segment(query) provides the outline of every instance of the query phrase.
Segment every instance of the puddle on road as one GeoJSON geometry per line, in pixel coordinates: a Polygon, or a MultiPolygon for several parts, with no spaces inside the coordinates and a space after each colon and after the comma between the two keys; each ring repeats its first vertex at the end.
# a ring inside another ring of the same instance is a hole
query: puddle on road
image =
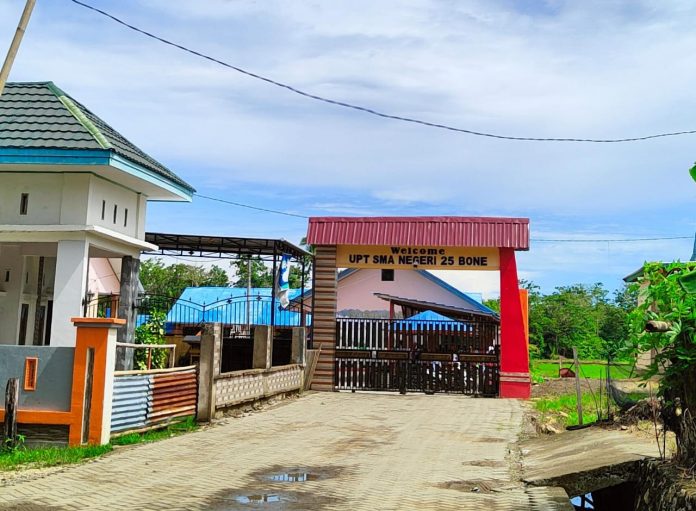
{"type": "Polygon", "coordinates": [[[256,509],[267,511],[303,511],[324,509],[341,501],[341,498],[325,490],[320,492],[313,491],[311,485],[305,486],[301,483],[331,479],[336,477],[340,474],[348,474],[352,471],[345,467],[329,466],[275,465],[248,474],[245,486],[221,490],[211,497],[207,510],[212,511],[246,511],[256,509]]]}
{"type": "Polygon", "coordinates": [[[233,500],[241,504],[263,504],[280,502],[283,500],[280,494],[259,494],[258,495],[236,496],[233,500]]]}
{"type": "Polygon", "coordinates": [[[294,483],[299,482],[316,481],[322,478],[317,474],[312,473],[308,472],[284,472],[286,473],[273,474],[266,477],[271,481],[278,482],[287,482],[294,483]]]}
{"type": "Polygon", "coordinates": [[[280,493],[251,493],[247,494],[223,492],[219,494],[209,502],[207,509],[217,511],[241,511],[253,509],[262,509],[270,511],[283,511],[295,508],[288,506],[293,506],[296,499],[288,495],[280,493]]]}
{"type": "Polygon", "coordinates": [[[307,466],[301,465],[289,466],[275,465],[255,472],[249,475],[255,480],[276,483],[300,483],[316,481],[322,481],[335,478],[341,474],[345,474],[351,471],[345,467],[337,466],[307,466]]]}
{"type": "Polygon", "coordinates": [[[495,491],[496,481],[476,480],[458,480],[456,481],[450,481],[433,485],[438,488],[455,490],[463,492],[480,493],[491,493],[495,491]]]}

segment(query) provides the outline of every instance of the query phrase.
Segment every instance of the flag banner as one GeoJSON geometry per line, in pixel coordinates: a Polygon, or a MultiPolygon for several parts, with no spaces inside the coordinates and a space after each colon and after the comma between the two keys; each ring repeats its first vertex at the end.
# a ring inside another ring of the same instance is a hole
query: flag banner
{"type": "Polygon", "coordinates": [[[289,285],[290,263],[290,255],[284,253],[282,256],[278,273],[277,282],[276,296],[282,308],[287,308],[289,304],[289,285]]]}

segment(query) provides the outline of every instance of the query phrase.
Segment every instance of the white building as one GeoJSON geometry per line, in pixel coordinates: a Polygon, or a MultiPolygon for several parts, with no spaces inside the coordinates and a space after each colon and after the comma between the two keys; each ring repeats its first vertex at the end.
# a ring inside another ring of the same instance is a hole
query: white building
{"type": "Polygon", "coordinates": [[[119,292],[123,281],[137,281],[138,259],[141,251],[155,248],[144,241],[147,201],[190,201],[194,191],[192,187],[131,143],[82,105],[64,93],[51,82],[37,83],[9,83],[0,97],[0,344],[48,344],[60,346],[74,346],[75,334],[70,318],[85,315],[85,302],[98,295],[119,292]]]}

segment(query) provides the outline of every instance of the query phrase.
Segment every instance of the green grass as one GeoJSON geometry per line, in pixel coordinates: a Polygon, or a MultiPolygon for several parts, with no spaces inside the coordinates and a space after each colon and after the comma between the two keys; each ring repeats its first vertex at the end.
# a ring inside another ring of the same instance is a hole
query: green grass
{"type": "MultiPolygon", "coordinates": [[[[530,367],[533,378],[559,378],[559,366],[558,362],[546,361],[531,361],[530,367]]],[[[580,377],[594,379],[606,378],[606,363],[588,362],[580,361],[580,377]]],[[[620,365],[612,365],[610,369],[612,378],[618,380],[636,377],[635,370],[632,375],[633,364],[622,364],[620,365]]],[[[575,371],[574,367],[570,361],[563,363],[563,367],[568,367],[575,371]]]]}
{"type": "Polygon", "coordinates": [[[152,442],[175,436],[196,430],[198,426],[193,417],[188,417],[182,421],[172,424],[165,428],[158,430],[153,430],[142,433],[131,433],[112,439],[110,444],[99,446],[60,447],[30,448],[20,447],[13,451],[0,452],[0,472],[30,467],[35,468],[48,467],[78,463],[88,459],[98,457],[112,451],[114,446],[121,446],[152,442]]]}
{"type": "Polygon", "coordinates": [[[20,468],[20,466],[45,467],[77,463],[92,458],[98,457],[114,449],[110,444],[99,446],[90,446],[68,447],[63,448],[57,447],[38,448],[34,449],[26,448],[19,448],[13,451],[0,453],[0,471],[14,470],[20,468]]]}
{"type": "MultiPolygon", "coordinates": [[[[546,422],[551,419],[564,426],[569,426],[578,425],[577,401],[576,394],[572,393],[550,398],[540,398],[535,403],[535,407],[541,413],[541,422],[546,422]]],[[[593,422],[597,420],[597,405],[605,416],[607,407],[606,394],[602,394],[601,399],[596,391],[593,399],[591,392],[584,390],[582,396],[583,423],[585,424],[593,422]]]]}
{"type": "Polygon", "coordinates": [[[182,421],[170,425],[166,428],[139,433],[129,433],[112,439],[111,444],[121,446],[152,442],[175,436],[189,432],[194,431],[199,428],[193,417],[188,417],[182,421]]]}

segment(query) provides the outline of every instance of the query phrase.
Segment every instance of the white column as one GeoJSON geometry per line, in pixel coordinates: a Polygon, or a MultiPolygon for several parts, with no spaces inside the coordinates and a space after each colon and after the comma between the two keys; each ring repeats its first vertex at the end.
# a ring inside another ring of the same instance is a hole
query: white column
{"type": "Polygon", "coordinates": [[[74,241],[58,241],[57,257],[54,288],[54,294],[53,315],[51,333],[51,346],[75,346],[76,340],[75,329],[70,318],[83,316],[83,307],[82,303],[86,293],[89,253],[89,243],[84,240],[74,241]]]}

